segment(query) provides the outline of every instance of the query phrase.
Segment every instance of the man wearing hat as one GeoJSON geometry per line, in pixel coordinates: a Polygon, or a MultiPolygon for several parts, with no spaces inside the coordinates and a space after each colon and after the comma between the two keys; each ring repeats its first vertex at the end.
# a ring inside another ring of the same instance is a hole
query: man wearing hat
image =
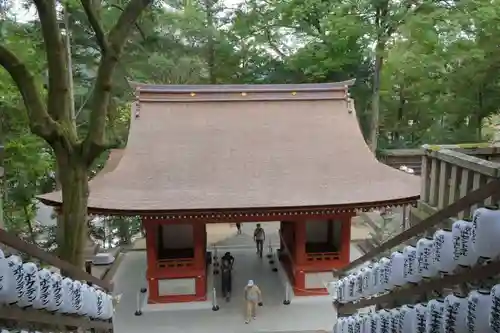
{"type": "Polygon", "coordinates": [[[244,290],[246,305],[246,318],[245,323],[248,324],[250,320],[256,318],[256,306],[263,306],[262,299],[262,294],[260,288],[256,285],[255,285],[253,280],[249,280],[244,290]]]}

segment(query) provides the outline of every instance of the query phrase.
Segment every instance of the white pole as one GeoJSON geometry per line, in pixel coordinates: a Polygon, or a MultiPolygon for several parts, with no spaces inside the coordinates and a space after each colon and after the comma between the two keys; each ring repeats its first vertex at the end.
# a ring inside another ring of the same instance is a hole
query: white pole
{"type": "Polygon", "coordinates": [[[291,303],[290,298],[290,288],[288,280],[286,283],[285,281],[285,298],[283,302],[284,305],[289,305],[291,303]]]}
{"type": "Polygon", "coordinates": [[[218,311],[219,309],[219,307],[217,303],[217,298],[216,289],[214,286],[212,293],[212,310],[214,311],[218,311]]]}

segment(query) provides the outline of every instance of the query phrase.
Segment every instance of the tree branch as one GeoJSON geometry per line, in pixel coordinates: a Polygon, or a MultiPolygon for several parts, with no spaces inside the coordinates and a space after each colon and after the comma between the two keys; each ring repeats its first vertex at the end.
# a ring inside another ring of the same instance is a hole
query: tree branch
{"type": "Polygon", "coordinates": [[[94,32],[96,37],[97,42],[103,54],[108,51],[108,44],[106,35],[102,26],[98,15],[93,5],[92,0],[81,0],[81,3],[84,9],[86,15],[89,21],[90,25],[94,32]]]}
{"type": "MultiPolygon", "coordinates": [[[[145,33],[141,27],[138,22],[135,22],[135,26],[141,36],[143,40],[146,40],[147,38],[145,33]]],[[[123,12],[124,10],[123,8],[116,4],[110,4],[109,6],[113,8],[115,8],[123,12]]]]}
{"type": "Polygon", "coordinates": [[[36,87],[35,80],[33,76],[24,63],[21,62],[17,56],[2,45],[0,45],[0,65],[9,73],[21,94],[28,113],[29,122],[31,131],[35,134],[50,142],[54,137],[57,132],[57,125],[49,115],[43,102],[40,93],[36,87]]]}
{"type": "Polygon", "coordinates": [[[67,71],[72,71],[67,66],[66,50],[62,38],[59,26],[56,9],[56,4],[54,0],[34,0],[40,21],[47,57],[48,69],[48,102],[47,100],[48,113],[56,120],[72,121],[71,116],[68,111],[68,97],[69,89],[67,71]]]}
{"type": "Polygon", "coordinates": [[[92,163],[93,159],[106,149],[105,129],[109,103],[112,87],[112,76],[117,65],[127,38],[134,24],[142,13],[152,2],[152,0],[131,0],[123,11],[114,27],[111,30],[107,38],[109,47],[107,52],[103,53],[101,59],[97,73],[94,89],[91,100],[91,109],[89,130],[84,141],[83,150],[84,157],[87,159],[87,163],[92,163]]]}

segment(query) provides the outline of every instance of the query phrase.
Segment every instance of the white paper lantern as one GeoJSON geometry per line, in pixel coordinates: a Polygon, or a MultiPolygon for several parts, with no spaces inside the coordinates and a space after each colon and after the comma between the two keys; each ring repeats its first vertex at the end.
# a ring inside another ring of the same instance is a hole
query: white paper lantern
{"type": "Polygon", "coordinates": [[[362,269],[356,274],[355,279],[355,300],[359,300],[362,297],[363,293],[363,275],[365,270],[363,269],[362,269]]]}
{"type": "MultiPolygon", "coordinates": [[[[113,316],[114,312],[113,299],[111,294],[106,294],[105,292],[104,297],[104,310],[102,318],[104,320],[110,320],[113,316]]],[[[355,319],[357,318],[352,318],[355,319]]]]}
{"type": "Polygon", "coordinates": [[[373,267],[371,266],[370,266],[366,268],[365,269],[362,274],[363,287],[362,288],[363,292],[362,293],[362,297],[368,297],[372,295],[373,295],[372,276],[373,267]]]}
{"type": "Polygon", "coordinates": [[[34,303],[39,301],[40,293],[40,286],[38,274],[38,269],[37,265],[31,262],[23,263],[22,270],[23,268],[24,286],[24,291],[23,295],[18,302],[19,307],[26,307],[33,306],[34,303]]]}
{"type": "Polygon", "coordinates": [[[21,258],[15,255],[12,255],[7,258],[7,260],[10,268],[14,277],[15,282],[16,286],[16,291],[17,295],[13,298],[15,299],[10,303],[17,303],[23,297],[25,290],[24,281],[24,277],[23,264],[21,258]]]}
{"type": "Polygon", "coordinates": [[[490,310],[489,323],[490,326],[492,330],[496,333],[500,333],[500,284],[496,284],[492,289],[490,295],[491,293],[492,299],[492,305],[490,310]]]}
{"type": "Polygon", "coordinates": [[[452,228],[452,232],[454,248],[454,259],[459,266],[467,267],[475,265],[479,257],[474,251],[472,245],[473,231],[474,225],[471,221],[463,220],[458,220],[454,222],[452,228]]]}
{"type": "Polygon", "coordinates": [[[88,288],[88,294],[87,298],[88,302],[85,302],[86,305],[88,310],[87,311],[89,317],[94,319],[98,318],[98,306],[97,301],[98,303],[97,295],[97,291],[94,287],[90,286],[88,288]]]}
{"type": "Polygon", "coordinates": [[[390,331],[388,332],[395,333],[400,333],[399,327],[399,323],[401,315],[400,308],[390,309],[390,322],[389,327],[390,325],[390,331]]]}
{"type": "Polygon", "coordinates": [[[403,286],[406,282],[404,278],[404,273],[405,265],[404,267],[405,259],[403,252],[398,251],[392,253],[391,256],[390,273],[389,284],[393,286],[397,286],[399,287],[403,286]]]}
{"type": "Polygon", "coordinates": [[[60,312],[62,309],[62,305],[64,300],[63,296],[62,281],[62,277],[57,273],[53,273],[51,274],[51,278],[52,292],[53,296],[46,308],[48,310],[54,312],[60,312]]]}
{"type": "Polygon", "coordinates": [[[346,299],[350,302],[356,300],[356,273],[353,273],[347,277],[347,284],[348,286],[347,291],[347,295],[346,299]]]}
{"type": "Polygon", "coordinates": [[[82,284],[80,281],[73,281],[73,285],[71,290],[72,294],[71,301],[72,299],[72,306],[75,312],[76,313],[82,315],[86,315],[86,310],[83,305],[83,301],[82,284]]]}
{"type": "Polygon", "coordinates": [[[361,332],[362,333],[371,333],[370,330],[370,319],[371,317],[369,313],[368,314],[364,314],[360,316],[361,332]]]}
{"type": "Polygon", "coordinates": [[[92,301],[90,293],[89,287],[86,283],[82,283],[81,287],[80,288],[82,295],[82,306],[79,312],[77,313],[81,316],[86,316],[90,317],[90,312],[91,312],[90,308],[92,305],[92,301]]]}
{"type": "Polygon", "coordinates": [[[336,301],[340,303],[345,303],[344,294],[344,281],[343,279],[339,279],[335,284],[336,293],[335,291],[336,299],[336,301]]]}
{"type": "MultiPolygon", "coordinates": [[[[387,260],[385,263],[385,267],[384,274],[385,272],[384,279],[385,290],[388,291],[392,290],[395,287],[391,280],[392,262],[390,258],[386,258],[387,260]]],[[[382,258],[383,259],[386,257],[382,258]]]]}
{"type": "Polygon", "coordinates": [[[381,280],[380,282],[382,268],[378,262],[374,264],[373,264],[371,276],[372,278],[372,284],[371,282],[372,288],[372,295],[374,295],[380,293],[384,291],[384,285],[383,287],[381,280]]]}
{"type": "Polygon", "coordinates": [[[384,257],[379,260],[379,267],[380,265],[379,274],[379,279],[381,286],[382,284],[381,288],[383,288],[383,291],[388,291],[392,289],[391,286],[389,279],[390,275],[391,268],[390,265],[390,259],[384,257]]]}
{"type": "MultiPolygon", "coordinates": [[[[106,309],[105,308],[104,292],[101,290],[96,289],[96,299],[97,297],[96,304],[96,314],[95,318],[100,319],[104,319],[106,309]]],[[[346,323],[348,322],[344,322],[344,325],[348,324],[346,323]]]]}
{"type": "Polygon", "coordinates": [[[401,333],[412,332],[412,331],[416,325],[416,316],[415,307],[412,305],[404,305],[400,308],[399,313],[400,311],[399,320],[399,332],[401,333]]]}
{"type": "Polygon", "coordinates": [[[62,313],[68,314],[72,314],[76,313],[76,309],[73,306],[73,290],[72,292],[73,286],[73,280],[67,277],[62,280],[62,298],[63,300],[62,305],[59,311],[62,313]]]}
{"type": "Polygon", "coordinates": [[[346,323],[345,325],[346,329],[346,333],[353,333],[354,331],[354,327],[355,321],[353,317],[351,316],[350,316],[346,318],[346,323]]]}
{"type": "Polygon", "coordinates": [[[431,278],[437,275],[437,271],[433,263],[433,238],[421,238],[417,243],[416,250],[417,248],[418,271],[419,275],[423,278],[431,278]]]}
{"type": "Polygon", "coordinates": [[[444,300],[444,307],[442,323],[443,328],[443,332],[467,333],[468,331],[466,324],[466,319],[468,302],[467,297],[453,294],[447,296],[444,300]]]}
{"type": "Polygon", "coordinates": [[[468,333],[489,333],[494,332],[490,327],[489,323],[489,319],[490,311],[492,304],[492,297],[489,291],[481,290],[475,290],[470,292],[468,298],[467,313],[466,322],[468,329],[468,333]]]}
{"type": "Polygon", "coordinates": [[[53,291],[51,282],[51,274],[49,270],[45,269],[38,270],[39,288],[39,298],[33,302],[33,308],[38,309],[43,309],[47,307],[53,298],[53,291]]]}
{"type": "Polygon", "coordinates": [[[356,315],[353,317],[354,321],[353,333],[362,333],[362,317],[360,315],[356,315]]]}
{"type": "Polygon", "coordinates": [[[337,320],[335,324],[334,325],[333,329],[333,333],[344,333],[342,329],[342,327],[344,319],[342,318],[337,318],[337,320]]]}
{"type": "Polygon", "coordinates": [[[377,333],[384,333],[389,332],[390,326],[391,313],[389,311],[385,310],[379,310],[378,313],[380,319],[379,320],[377,328],[377,333]]]}
{"type": "Polygon", "coordinates": [[[374,313],[372,314],[371,315],[370,328],[370,333],[378,333],[380,329],[380,321],[381,319],[379,313],[374,313]]]}
{"type": "Polygon", "coordinates": [[[473,249],[480,257],[487,258],[496,258],[500,253],[500,244],[499,240],[500,234],[500,210],[496,207],[481,207],[474,212],[473,219],[474,226],[473,233],[473,249]]]}
{"type": "Polygon", "coordinates": [[[9,266],[9,263],[2,250],[0,248],[0,304],[10,304],[16,302],[18,298],[16,287],[16,282],[13,271],[9,266]]]}
{"type": "Polygon", "coordinates": [[[407,283],[416,283],[420,282],[422,277],[419,273],[418,266],[417,249],[412,246],[406,246],[403,251],[404,259],[404,278],[407,283]]]}
{"type": "Polygon", "coordinates": [[[416,305],[415,306],[415,326],[413,330],[414,333],[425,333],[427,325],[427,315],[428,311],[427,304],[420,303],[416,305]]]}
{"type": "Polygon", "coordinates": [[[433,250],[433,263],[439,273],[452,274],[458,265],[454,259],[454,248],[452,231],[440,229],[436,231],[434,235],[433,250]]]}
{"type": "Polygon", "coordinates": [[[436,299],[429,301],[427,306],[428,312],[427,310],[426,329],[426,333],[441,333],[442,326],[442,322],[444,307],[444,301],[440,299],[436,299]]]}

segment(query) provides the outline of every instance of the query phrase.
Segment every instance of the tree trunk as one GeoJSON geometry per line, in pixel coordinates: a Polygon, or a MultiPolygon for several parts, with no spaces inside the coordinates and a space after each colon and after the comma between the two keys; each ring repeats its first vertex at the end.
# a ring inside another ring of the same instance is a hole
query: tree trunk
{"type": "Polygon", "coordinates": [[[372,113],[370,131],[370,146],[373,153],[375,153],[378,147],[379,129],[380,103],[380,79],[384,58],[383,53],[385,49],[385,42],[381,40],[377,41],[375,56],[375,63],[373,83],[372,98],[372,113]]]}
{"type": "Polygon", "coordinates": [[[71,153],[56,150],[56,157],[62,189],[62,196],[63,202],[61,216],[58,227],[59,227],[60,234],[64,236],[58,238],[58,248],[60,258],[69,262],[77,266],[83,267],[84,263],[84,253],[86,245],[87,233],[87,219],[88,185],[88,175],[86,163],[75,152],[71,153]]]}

